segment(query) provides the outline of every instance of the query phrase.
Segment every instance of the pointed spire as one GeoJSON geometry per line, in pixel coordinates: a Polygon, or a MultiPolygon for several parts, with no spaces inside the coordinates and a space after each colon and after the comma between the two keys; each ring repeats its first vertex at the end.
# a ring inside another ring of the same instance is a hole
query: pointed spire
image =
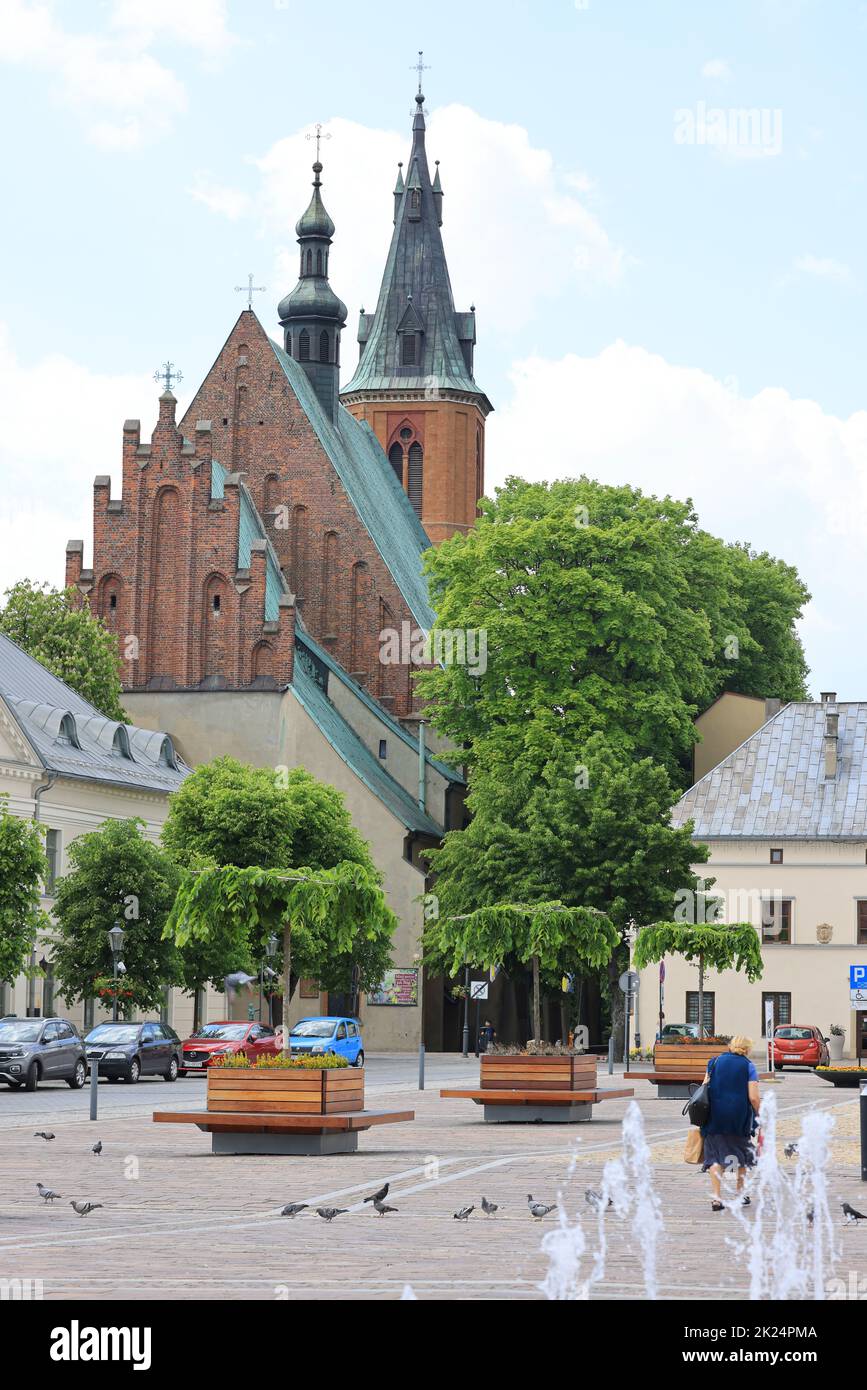
{"type": "Polygon", "coordinates": [[[440,162],[436,159],[435,163],[436,167],[435,176],[432,187],[433,198],[437,217],[438,225],[442,227],[442,206],[443,192],[440,177],[439,166],[440,162]]]}
{"type": "Polygon", "coordinates": [[[401,199],[404,193],[405,187],[402,170],[403,170],[403,161],[398,162],[398,173],[394,191],[394,220],[396,224],[401,199]]]}

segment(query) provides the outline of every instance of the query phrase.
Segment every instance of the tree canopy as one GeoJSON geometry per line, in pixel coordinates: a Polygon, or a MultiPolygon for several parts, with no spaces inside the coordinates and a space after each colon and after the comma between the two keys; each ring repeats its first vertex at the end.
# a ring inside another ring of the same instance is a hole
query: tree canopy
{"type": "Polygon", "coordinates": [[[89,609],[75,589],[56,590],[46,584],[36,585],[24,579],[5,592],[6,604],[0,612],[0,630],[106,716],[119,721],[129,722],[121,703],[120,663],[117,639],[89,609]]]}
{"type": "Polygon", "coordinates": [[[21,819],[8,810],[8,798],[0,796],[0,982],[13,981],[25,966],[40,929],[48,925],[49,920],[40,905],[42,887],[47,871],[47,864],[43,846],[43,829],[38,823],[21,819]]]}

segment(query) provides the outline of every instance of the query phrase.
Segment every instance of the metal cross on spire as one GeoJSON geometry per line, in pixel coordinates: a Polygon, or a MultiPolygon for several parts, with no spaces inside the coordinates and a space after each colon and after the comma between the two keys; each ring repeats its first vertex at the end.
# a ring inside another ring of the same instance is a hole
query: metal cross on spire
{"type": "Polygon", "coordinates": [[[331,134],[327,132],[323,133],[323,128],[321,123],[317,123],[315,127],[315,133],[309,133],[305,136],[307,140],[316,139],[316,162],[320,163],[320,143],[322,139],[327,140],[331,138],[331,134]]]}
{"type": "Polygon", "coordinates": [[[430,69],[429,65],[425,65],[423,61],[423,52],[421,49],[418,53],[418,60],[416,64],[412,65],[412,69],[418,72],[418,94],[422,96],[422,80],[423,72],[430,69]]]}
{"type": "Polygon", "coordinates": [[[235,286],[235,292],[246,292],[248,299],[248,309],[252,310],[253,306],[253,301],[252,297],[254,292],[263,292],[268,288],[264,286],[254,286],[254,273],[248,273],[248,286],[235,286]]]}
{"type": "Polygon", "coordinates": [[[163,365],[162,369],[158,370],[154,373],[154,381],[163,383],[166,391],[171,391],[173,384],[183,381],[183,374],[179,371],[175,370],[174,365],[171,361],[166,361],[163,365]]]}

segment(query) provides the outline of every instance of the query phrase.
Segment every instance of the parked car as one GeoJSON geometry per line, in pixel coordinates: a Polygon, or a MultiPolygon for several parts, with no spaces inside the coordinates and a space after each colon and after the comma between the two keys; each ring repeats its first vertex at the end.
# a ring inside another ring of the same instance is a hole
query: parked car
{"type": "Polygon", "coordinates": [[[84,1086],[87,1072],[84,1044],[74,1024],[62,1018],[27,1018],[7,1017],[0,1020],[0,1079],[13,1089],[35,1090],[40,1081],[64,1081],[74,1090],[84,1086]]]}
{"type": "Polygon", "coordinates": [[[774,1029],[773,1042],[773,1062],[776,1070],[781,1070],[786,1066],[814,1067],[828,1065],[829,1061],[829,1053],[826,1039],[818,1027],[805,1025],[779,1025],[774,1029]]]}
{"type": "Polygon", "coordinates": [[[293,1053],[312,1054],[333,1054],[344,1056],[353,1066],[360,1067],[364,1065],[364,1054],[359,1020],[345,1016],[320,1016],[302,1019],[293,1026],[290,1036],[290,1048],[293,1053]]]}
{"type": "MultiPolygon", "coordinates": [[[[698,1025],[688,1024],[665,1024],[659,1037],[660,1041],[664,1042],[669,1039],[677,1037],[692,1037],[697,1039],[699,1036],[699,1029],[698,1025]]],[[[704,1029],[704,1036],[708,1036],[707,1029],[704,1029]]]]}
{"type": "Polygon", "coordinates": [[[189,1038],[184,1041],[181,1059],[181,1075],[202,1075],[215,1058],[227,1054],[243,1052],[254,1062],[259,1055],[273,1054],[280,1050],[274,1028],[255,1022],[231,1021],[215,1021],[204,1024],[189,1038]]]}
{"type": "Polygon", "coordinates": [[[99,1024],[89,1032],[85,1040],[87,1062],[91,1068],[96,1063],[99,1076],[105,1076],[110,1080],[136,1083],[142,1075],[162,1075],[166,1081],[174,1082],[179,1074],[182,1049],[181,1040],[171,1027],[165,1024],[150,1022],[107,1022],[99,1024]]]}

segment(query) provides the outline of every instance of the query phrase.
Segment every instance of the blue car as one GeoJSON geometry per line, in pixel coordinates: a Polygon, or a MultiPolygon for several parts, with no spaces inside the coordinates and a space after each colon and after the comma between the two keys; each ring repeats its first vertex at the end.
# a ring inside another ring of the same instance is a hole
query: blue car
{"type": "Polygon", "coordinates": [[[317,1016],[303,1019],[294,1025],[290,1037],[291,1052],[297,1054],[334,1054],[344,1057],[352,1066],[363,1067],[364,1055],[360,1023],[357,1019],[346,1016],[317,1016]]]}

